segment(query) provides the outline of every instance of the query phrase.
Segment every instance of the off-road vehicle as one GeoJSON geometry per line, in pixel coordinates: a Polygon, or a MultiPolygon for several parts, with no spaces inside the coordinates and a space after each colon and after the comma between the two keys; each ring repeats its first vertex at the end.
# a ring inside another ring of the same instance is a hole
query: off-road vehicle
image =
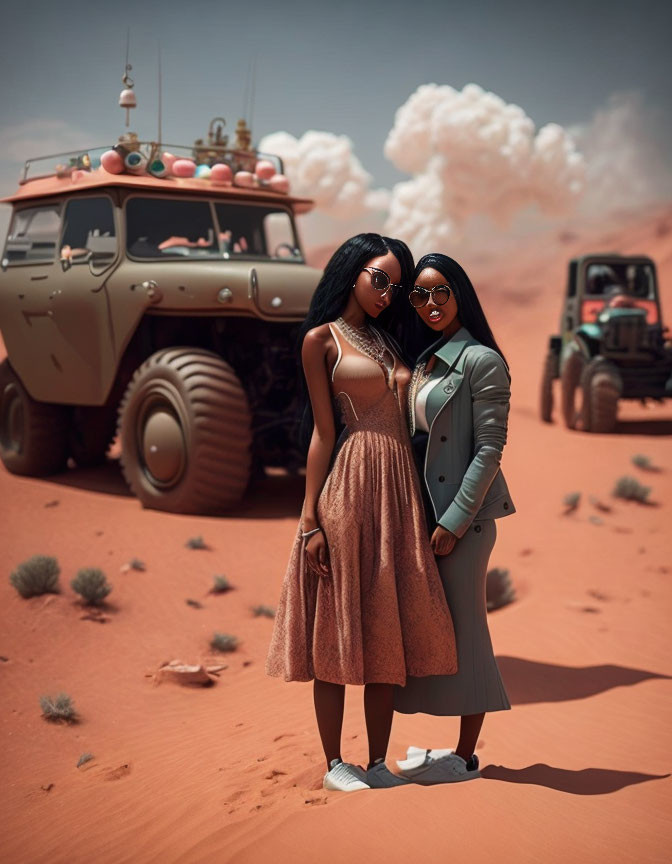
{"type": "Polygon", "coordinates": [[[560,324],[560,335],[551,336],[543,372],[541,391],[541,419],[551,423],[553,410],[553,380],[560,377],[562,415],[568,428],[594,432],[611,432],[616,424],[619,399],[660,400],[672,397],[672,344],[665,339],[668,328],[663,327],[655,264],[650,258],[642,256],[627,257],[614,254],[592,254],[570,260],[567,288],[560,324]]]}
{"type": "MultiPolygon", "coordinates": [[[[50,168],[40,176],[41,159],[28,161],[18,192],[5,199],[13,209],[0,270],[0,327],[8,355],[0,366],[0,456],[9,472],[37,476],[64,471],[69,457],[80,467],[102,462],[116,433],[120,434],[122,470],[130,488],[145,506],[176,512],[224,511],[241,500],[252,472],[271,465],[296,469],[303,462],[294,442],[297,419],[297,364],[295,338],[322,272],[305,265],[294,216],[309,211],[313,202],[281,192],[249,175],[246,187],[199,177],[167,177],[155,146],[134,140],[120,154],[137,153],[127,161],[125,173],[108,173],[101,164],[103,148],[45,158],[50,168]],[[137,170],[141,158],[157,176],[137,170]]],[[[252,168],[260,153],[231,151],[212,141],[187,152],[202,164],[252,168]]],[[[283,173],[280,159],[267,157],[283,173]]]]}

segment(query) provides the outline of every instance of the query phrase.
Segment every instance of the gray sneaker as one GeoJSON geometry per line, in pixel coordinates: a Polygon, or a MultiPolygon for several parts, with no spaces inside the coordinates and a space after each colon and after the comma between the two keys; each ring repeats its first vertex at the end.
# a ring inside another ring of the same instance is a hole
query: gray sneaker
{"type": "Polygon", "coordinates": [[[422,765],[404,770],[403,776],[420,785],[430,785],[442,783],[459,782],[475,779],[481,776],[478,769],[468,770],[466,761],[456,754],[452,753],[441,758],[432,760],[427,758],[422,765]]]}
{"type": "Polygon", "coordinates": [[[371,788],[391,788],[397,786],[407,785],[412,781],[408,779],[398,776],[389,771],[389,770],[383,761],[366,770],[366,781],[371,788]]]}

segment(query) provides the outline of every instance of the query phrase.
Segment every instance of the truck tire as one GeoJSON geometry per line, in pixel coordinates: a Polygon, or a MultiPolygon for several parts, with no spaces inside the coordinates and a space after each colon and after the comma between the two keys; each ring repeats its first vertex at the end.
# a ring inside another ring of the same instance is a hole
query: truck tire
{"type": "Polygon", "coordinates": [[[613,431],[617,422],[618,402],[622,392],[622,380],[615,366],[604,358],[599,356],[592,359],[585,367],[582,378],[584,427],[586,431],[597,433],[608,433],[613,431]]]}
{"type": "Polygon", "coordinates": [[[542,421],[548,423],[552,423],[553,405],[553,382],[555,378],[557,363],[557,357],[553,352],[549,351],[545,358],[541,384],[540,403],[540,413],[542,421]]]}
{"type": "Polygon", "coordinates": [[[586,364],[583,356],[579,350],[575,350],[570,354],[565,362],[561,372],[561,397],[563,418],[568,429],[576,429],[582,417],[581,408],[577,408],[577,399],[580,395],[580,385],[584,368],[586,364]]]}
{"type": "Polygon", "coordinates": [[[69,409],[65,406],[36,401],[29,395],[6,358],[0,365],[0,457],[8,471],[14,474],[29,476],[45,476],[66,470],[68,451],[68,425],[69,409]]]}
{"type": "Polygon", "coordinates": [[[117,415],[116,406],[76,406],[73,410],[70,422],[68,445],[70,455],[78,467],[90,467],[103,463],[116,434],[116,423],[117,415]]]}
{"type": "Polygon", "coordinates": [[[145,507],[172,512],[198,514],[226,510],[240,501],[247,487],[250,473],[251,418],[247,397],[241,383],[230,365],[213,352],[193,347],[173,347],[156,352],[137,369],[127,388],[119,409],[118,432],[121,439],[121,467],[128,485],[145,507]]]}

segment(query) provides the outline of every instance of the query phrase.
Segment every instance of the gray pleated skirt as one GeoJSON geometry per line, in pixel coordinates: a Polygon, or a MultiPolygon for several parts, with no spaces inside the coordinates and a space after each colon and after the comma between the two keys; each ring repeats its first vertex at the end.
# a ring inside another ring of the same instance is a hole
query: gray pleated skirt
{"type": "Polygon", "coordinates": [[[510,703],[494,655],[487,620],[486,597],[486,575],[490,555],[496,540],[495,519],[474,520],[449,555],[436,558],[449,607],[452,615],[457,645],[458,671],[455,675],[421,677],[408,677],[405,687],[395,686],[394,709],[401,713],[425,713],[433,715],[466,715],[510,709],[510,703]]]}

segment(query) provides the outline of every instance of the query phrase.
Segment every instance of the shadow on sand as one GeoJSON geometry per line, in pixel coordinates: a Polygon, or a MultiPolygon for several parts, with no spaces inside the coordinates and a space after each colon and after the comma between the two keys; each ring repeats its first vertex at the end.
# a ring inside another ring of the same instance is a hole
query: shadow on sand
{"type": "Polygon", "coordinates": [[[480,770],[483,779],[542,786],[575,795],[595,795],[612,793],[626,787],[649,781],[668,778],[670,774],[657,775],[597,768],[588,768],[575,771],[557,768],[542,763],[538,763],[522,769],[514,769],[496,765],[489,765],[480,770]]]}
{"type": "MultiPolygon", "coordinates": [[[[292,475],[281,471],[272,470],[267,473],[252,480],[240,505],[230,511],[204,515],[225,518],[252,518],[256,519],[294,517],[298,520],[305,492],[305,476],[301,474],[292,475]]],[[[91,468],[71,468],[59,474],[39,479],[57,486],[65,486],[110,495],[124,497],[133,497],[123,476],[118,458],[108,458],[104,464],[91,468]]]]}
{"type": "Polygon", "coordinates": [[[615,430],[615,434],[620,435],[644,435],[655,436],[672,435],[672,419],[666,419],[632,420],[624,420],[618,421],[615,430]]]}
{"type": "Polygon", "coordinates": [[[672,676],[616,665],[602,665],[582,667],[570,667],[539,662],[508,656],[498,656],[497,661],[511,704],[518,704],[567,701],[586,698],[617,687],[630,686],[647,680],[660,679],[669,680],[672,676]]]}

